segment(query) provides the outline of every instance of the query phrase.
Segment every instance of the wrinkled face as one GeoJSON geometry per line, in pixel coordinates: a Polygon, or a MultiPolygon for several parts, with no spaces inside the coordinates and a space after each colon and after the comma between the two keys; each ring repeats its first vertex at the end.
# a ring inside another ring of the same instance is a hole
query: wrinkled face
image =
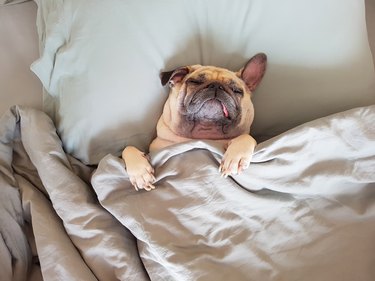
{"type": "Polygon", "coordinates": [[[187,138],[200,139],[211,139],[215,140],[226,139],[230,139],[240,135],[249,133],[254,116],[254,112],[253,105],[251,101],[251,94],[261,81],[266,69],[267,57],[264,53],[259,53],[254,56],[237,72],[233,72],[226,69],[217,67],[196,65],[181,67],[169,72],[161,72],[161,78],[162,86],[167,84],[171,87],[169,97],[164,107],[162,118],[166,127],[176,135],[187,138]]]}
{"type": "Polygon", "coordinates": [[[232,72],[225,69],[208,66],[201,66],[190,66],[187,74],[170,81],[171,85],[171,91],[168,104],[170,114],[167,116],[170,129],[176,134],[184,137],[198,139],[229,139],[244,133],[249,133],[250,127],[253,120],[254,114],[253,106],[250,97],[251,93],[243,80],[239,77],[239,73],[232,72]]]}

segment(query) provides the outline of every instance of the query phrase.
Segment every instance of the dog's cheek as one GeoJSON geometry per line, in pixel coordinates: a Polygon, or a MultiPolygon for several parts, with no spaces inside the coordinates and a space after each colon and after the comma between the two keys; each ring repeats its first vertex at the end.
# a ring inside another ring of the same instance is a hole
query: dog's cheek
{"type": "Polygon", "coordinates": [[[189,97],[189,90],[186,84],[185,83],[181,85],[176,89],[176,108],[180,114],[186,114],[186,102],[189,97]]]}
{"type": "Polygon", "coordinates": [[[245,127],[250,127],[253,121],[254,117],[254,107],[249,94],[248,94],[244,96],[241,101],[241,107],[243,111],[242,114],[240,123],[245,125],[245,127]]]}

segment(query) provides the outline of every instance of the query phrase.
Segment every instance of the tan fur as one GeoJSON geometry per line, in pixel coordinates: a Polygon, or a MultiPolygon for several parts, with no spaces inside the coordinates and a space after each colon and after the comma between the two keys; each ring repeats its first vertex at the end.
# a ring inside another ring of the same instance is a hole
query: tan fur
{"type": "MultiPolygon", "coordinates": [[[[266,55],[258,54],[251,59],[245,66],[236,73],[223,68],[208,66],[194,65],[185,67],[166,73],[170,87],[170,94],[164,106],[163,111],[156,128],[157,136],[150,145],[150,151],[155,151],[169,146],[173,144],[184,142],[206,136],[201,138],[215,141],[222,145],[225,151],[219,170],[223,176],[240,173],[249,166],[256,142],[249,134],[254,117],[254,109],[251,100],[251,90],[255,89],[262,78],[265,71],[266,55]],[[199,105],[197,112],[193,111],[195,104],[199,105]],[[223,106],[222,113],[219,109],[223,106]],[[205,93],[209,93],[206,98],[205,93]]],[[[154,171],[149,162],[146,155],[133,146],[125,147],[122,154],[130,179],[136,190],[140,189],[151,190],[156,187],[152,184],[155,180],[154,171]]],[[[165,84],[167,79],[162,78],[165,84]]]]}
{"type": "MultiPolygon", "coordinates": [[[[191,140],[193,138],[182,136],[178,132],[181,116],[178,111],[179,109],[179,104],[183,95],[183,92],[187,86],[186,83],[180,83],[173,87],[165,104],[163,112],[157,124],[157,138],[150,144],[150,151],[158,150],[172,144],[191,140]]],[[[242,134],[249,133],[251,124],[252,124],[254,117],[254,109],[251,100],[251,92],[245,84],[240,78],[240,71],[235,73],[222,68],[209,66],[193,65],[194,66],[189,66],[191,73],[184,78],[184,82],[190,78],[198,77],[199,75],[204,74],[209,81],[219,81],[226,84],[229,81],[236,81],[243,91],[245,96],[241,100],[241,108],[246,110],[242,115],[242,121],[237,125],[238,131],[242,134]]],[[[228,140],[219,141],[225,144],[228,140]]]]}

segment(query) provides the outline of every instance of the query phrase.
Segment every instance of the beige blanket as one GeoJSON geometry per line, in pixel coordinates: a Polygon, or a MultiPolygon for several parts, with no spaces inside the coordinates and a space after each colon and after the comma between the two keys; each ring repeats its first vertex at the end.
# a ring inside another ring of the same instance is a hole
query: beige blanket
{"type": "Polygon", "coordinates": [[[85,166],[64,152],[52,122],[41,112],[24,108],[13,108],[0,122],[0,270],[8,280],[26,280],[39,261],[44,280],[272,280],[328,280],[332,281],[375,280],[375,106],[354,109],[311,122],[258,145],[249,170],[241,176],[219,178],[218,167],[223,150],[212,143],[197,141],[174,146],[151,155],[157,178],[157,190],[150,192],[136,192],[130,185],[122,160],[110,155],[104,158],[97,169],[85,166]]]}

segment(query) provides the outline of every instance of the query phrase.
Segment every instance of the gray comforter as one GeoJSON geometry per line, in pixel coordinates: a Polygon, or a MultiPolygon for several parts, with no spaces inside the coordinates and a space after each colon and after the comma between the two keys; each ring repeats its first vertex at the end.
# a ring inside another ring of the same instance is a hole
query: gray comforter
{"type": "Polygon", "coordinates": [[[157,190],[136,192],[130,184],[122,160],[110,155],[102,159],[98,167],[88,167],[63,152],[61,142],[51,121],[44,113],[27,108],[13,107],[0,121],[0,271],[7,280],[25,280],[38,277],[39,262],[44,280],[288,280],[327,280],[332,281],[375,280],[375,106],[354,109],[310,122],[258,145],[250,168],[240,176],[220,178],[218,169],[223,149],[211,142],[195,141],[170,147],[151,155],[157,178],[157,190]]]}

